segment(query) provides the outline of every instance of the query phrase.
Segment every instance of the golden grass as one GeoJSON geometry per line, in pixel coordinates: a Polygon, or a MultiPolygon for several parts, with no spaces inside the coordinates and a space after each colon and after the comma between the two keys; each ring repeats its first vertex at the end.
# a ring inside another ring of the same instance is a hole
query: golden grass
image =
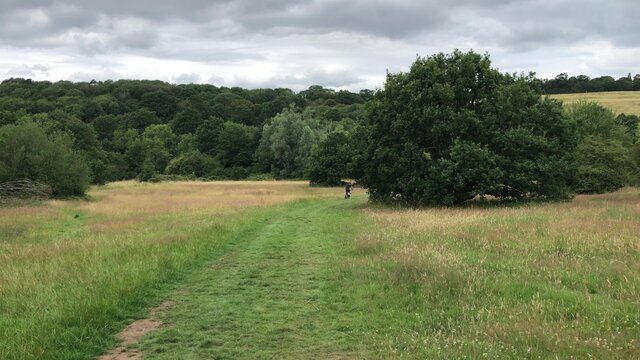
{"type": "MultiPolygon", "coordinates": [[[[420,350],[420,344],[430,344],[435,353],[441,353],[453,358],[479,350],[500,357],[513,350],[536,346],[539,355],[550,349],[567,354],[580,354],[576,348],[600,356],[611,350],[618,351],[616,358],[631,358],[640,351],[640,343],[633,342],[640,324],[631,309],[640,310],[640,190],[628,188],[612,194],[578,196],[571,202],[532,204],[516,207],[471,207],[406,210],[372,207],[363,210],[372,223],[369,231],[359,234],[351,245],[356,255],[345,264],[349,271],[357,274],[357,283],[394,284],[399,290],[394,299],[412,299],[402,306],[428,310],[426,317],[435,330],[405,341],[420,350]],[[440,329],[444,321],[452,331],[440,329]]],[[[399,340],[386,339],[387,346],[399,340]]]]}
{"type": "Polygon", "coordinates": [[[620,113],[640,115],[640,91],[624,91],[622,92],[598,92],[590,93],[568,94],[562,94],[550,95],[551,98],[562,100],[567,105],[583,100],[590,101],[595,101],[604,106],[609,108],[617,114],[622,114],[620,113]]]}
{"type": "MultiPolygon", "coordinates": [[[[108,215],[155,214],[179,211],[188,211],[202,209],[225,209],[272,205],[304,198],[318,198],[336,196],[340,196],[340,190],[325,188],[310,188],[307,182],[295,181],[275,181],[253,182],[249,181],[189,182],[171,182],[155,184],[149,183],[139,183],[134,180],[109,184],[105,186],[92,189],[88,195],[96,200],[82,203],[79,209],[94,214],[108,215]]],[[[65,204],[65,201],[54,201],[50,203],[55,206],[65,204]]]]}
{"type": "Polygon", "coordinates": [[[230,181],[212,182],[189,182],[141,183],[130,180],[92,188],[88,194],[91,200],[52,200],[41,205],[0,209],[0,261],[33,257],[48,257],[75,251],[91,251],[91,248],[107,241],[114,241],[112,234],[119,231],[124,235],[143,232],[152,221],[154,230],[169,230],[184,227],[186,218],[193,228],[208,222],[208,217],[232,214],[240,208],[267,206],[307,198],[329,198],[342,196],[341,189],[310,187],[307,182],[297,181],[234,182],[230,181]],[[52,226],[60,228],[55,234],[49,231],[52,226]]]}

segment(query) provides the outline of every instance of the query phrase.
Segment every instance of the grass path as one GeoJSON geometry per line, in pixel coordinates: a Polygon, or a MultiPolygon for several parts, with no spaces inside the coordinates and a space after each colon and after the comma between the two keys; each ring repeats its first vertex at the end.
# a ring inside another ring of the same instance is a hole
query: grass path
{"type": "Polygon", "coordinates": [[[340,238],[347,235],[355,213],[351,208],[360,201],[303,201],[284,207],[281,213],[268,219],[245,239],[238,242],[231,251],[186,281],[183,287],[171,297],[176,303],[163,320],[168,325],[144,338],[141,346],[148,359],[278,358],[352,358],[361,355],[360,343],[350,337],[350,326],[355,315],[340,308],[340,290],[334,286],[331,259],[336,256],[340,238]]]}

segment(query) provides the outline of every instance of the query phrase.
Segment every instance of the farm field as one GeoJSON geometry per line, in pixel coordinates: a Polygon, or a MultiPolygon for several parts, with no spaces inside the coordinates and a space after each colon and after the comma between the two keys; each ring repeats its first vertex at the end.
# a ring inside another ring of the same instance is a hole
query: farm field
{"type": "Polygon", "coordinates": [[[91,189],[89,200],[58,200],[28,207],[0,208],[0,359],[66,359],[143,357],[147,359],[364,358],[514,358],[585,358],[636,359],[640,353],[640,189],[629,188],[607,195],[578,196],[571,202],[502,206],[481,203],[458,208],[399,209],[368,204],[362,189],[356,189],[354,199],[344,201],[340,188],[313,188],[302,182],[194,182],[151,184],[121,182],[91,189]],[[119,345],[118,333],[138,319],[146,319],[153,331],[119,345]]]}
{"type": "Polygon", "coordinates": [[[632,114],[640,116],[640,91],[623,91],[621,92],[598,92],[590,93],[568,94],[562,94],[550,95],[551,98],[562,100],[566,104],[571,104],[581,100],[591,101],[595,101],[605,107],[609,108],[617,114],[625,113],[626,114],[632,114]]]}

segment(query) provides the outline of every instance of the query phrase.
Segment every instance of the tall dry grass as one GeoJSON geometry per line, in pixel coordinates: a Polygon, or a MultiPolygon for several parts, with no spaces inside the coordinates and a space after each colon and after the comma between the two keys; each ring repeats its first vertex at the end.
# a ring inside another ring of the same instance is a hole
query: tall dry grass
{"type": "Polygon", "coordinates": [[[635,359],[640,353],[640,190],[626,189],[612,194],[578,197],[571,202],[523,205],[515,207],[474,207],[407,210],[373,207],[364,210],[371,222],[370,230],[363,233],[352,242],[353,257],[345,261],[345,273],[354,274],[352,287],[367,288],[369,307],[388,313],[386,329],[370,335],[379,346],[377,350],[384,357],[433,358],[613,358],[635,359]]]}
{"type": "Polygon", "coordinates": [[[312,188],[303,182],[192,182],[149,184],[122,182],[94,188],[89,193],[89,200],[55,200],[37,206],[0,209],[0,359],[86,358],[88,354],[98,355],[122,322],[156,300],[159,289],[176,281],[187,271],[223,249],[231,238],[237,237],[276,210],[268,206],[306,198],[340,197],[340,189],[312,188]]]}
{"type": "Polygon", "coordinates": [[[623,113],[628,114],[640,115],[640,91],[624,91],[620,92],[597,92],[591,93],[563,94],[551,95],[550,97],[561,100],[567,105],[575,103],[579,101],[595,101],[608,108],[609,108],[617,114],[623,113]]]}

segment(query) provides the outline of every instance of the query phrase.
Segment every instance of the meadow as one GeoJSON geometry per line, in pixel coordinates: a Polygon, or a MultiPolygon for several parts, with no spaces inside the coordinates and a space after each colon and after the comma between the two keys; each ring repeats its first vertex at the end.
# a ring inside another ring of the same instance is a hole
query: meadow
{"type": "Polygon", "coordinates": [[[91,189],[89,199],[57,200],[28,206],[0,208],[0,359],[84,359],[104,355],[119,344],[117,333],[136,320],[153,317],[159,327],[117,350],[123,356],[153,359],[356,358],[514,358],[585,358],[636,359],[640,354],[640,189],[628,188],[611,194],[580,196],[568,202],[517,204],[474,203],[464,207],[407,209],[369,204],[360,188],[349,202],[341,199],[341,188],[314,188],[302,182],[193,182],[150,184],[123,182],[91,189]]]}
{"type": "Polygon", "coordinates": [[[581,101],[594,101],[605,107],[609,108],[617,114],[631,114],[640,116],[640,91],[623,91],[619,92],[602,92],[586,93],[564,94],[550,95],[551,98],[562,100],[566,105],[581,101]]]}

